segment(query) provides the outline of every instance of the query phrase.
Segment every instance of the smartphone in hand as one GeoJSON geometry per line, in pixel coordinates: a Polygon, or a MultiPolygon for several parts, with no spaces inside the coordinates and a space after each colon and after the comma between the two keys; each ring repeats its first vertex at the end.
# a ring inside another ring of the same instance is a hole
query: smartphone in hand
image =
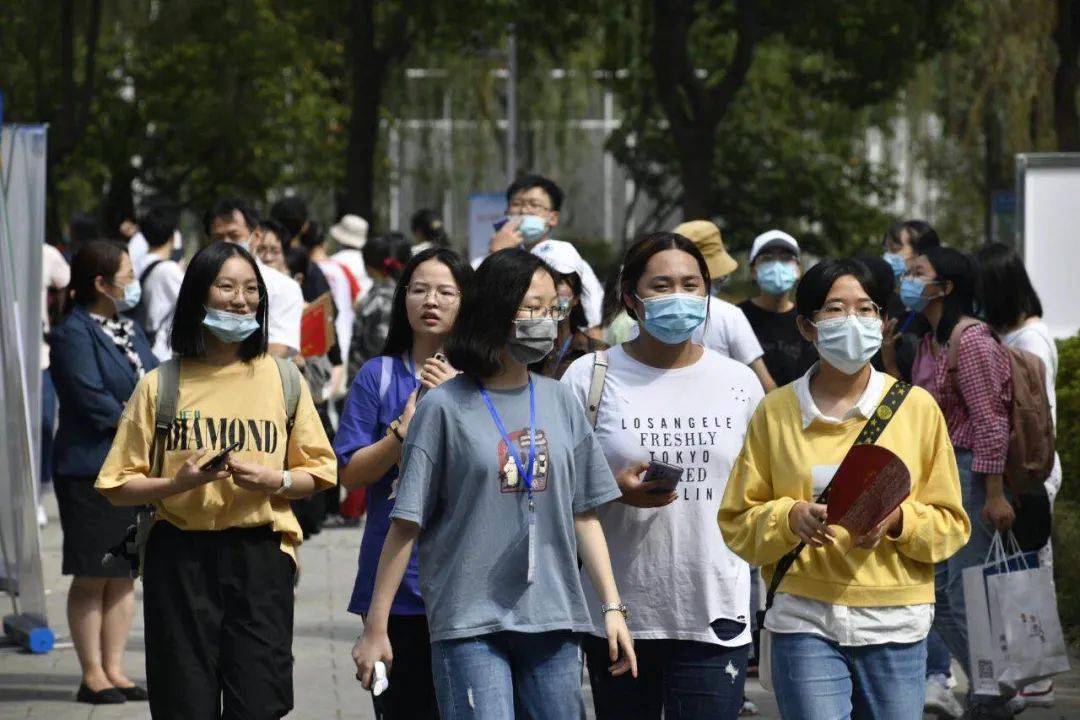
{"type": "Polygon", "coordinates": [[[228,455],[239,448],[241,443],[238,441],[230,445],[201,466],[199,471],[206,472],[214,472],[220,470],[223,466],[228,455]]]}
{"type": "Polygon", "coordinates": [[[674,491],[681,481],[685,471],[684,469],[661,461],[651,461],[642,482],[654,481],[658,486],[646,492],[652,494],[664,494],[674,491]]]}

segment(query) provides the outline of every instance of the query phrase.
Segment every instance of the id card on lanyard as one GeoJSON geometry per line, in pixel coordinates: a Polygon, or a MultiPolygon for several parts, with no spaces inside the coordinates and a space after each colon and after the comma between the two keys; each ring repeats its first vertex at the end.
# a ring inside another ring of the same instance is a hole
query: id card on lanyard
{"type": "Polygon", "coordinates": [[[530,374],[528,385],[529,395],[529,435],[530,439],[527,462],[523,464],[518,447],[511,439],[486,389],[478,381],[477,385],[483,399],[507,449],[507,453],[512,455],[516,468],[528,494],[527,583],[531,584],[534,580],[536,561],[536,529],[535,508],[533,496],[533,483],[536,459],[536,424],[535,413],[536,409],[534,384],[530,374]]]}

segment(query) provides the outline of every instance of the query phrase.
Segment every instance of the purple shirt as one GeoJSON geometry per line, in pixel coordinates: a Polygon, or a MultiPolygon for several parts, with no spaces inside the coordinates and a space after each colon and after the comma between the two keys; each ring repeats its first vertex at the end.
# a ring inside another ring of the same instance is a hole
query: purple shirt
{"type": "MultiPolygon", "coordinates": [[[[401,415],[409,396],[419,384],[401,357],[378,356],[367,361],[357,374],[345,402],[334,444],[340,467],[344,468],[355,452],[382,439],[392,421],[401,415]],[[390,363],[389,377],[384,381],[384,365],[390,363]]],[[[357,614],[367,613],[370,607],[378,562],[390,524],[390,514],[396,502],[391,498],[398,475],[398,466],[395,465],[373,485],[367,487],[367,520],[360,548],[357,574],[348,610],[357,614]]],[[[406,615],[424,615],[425,609],[420,593],[417,549],[414,545],[405,575],[391,607],[391,614],[406,615]]]]}

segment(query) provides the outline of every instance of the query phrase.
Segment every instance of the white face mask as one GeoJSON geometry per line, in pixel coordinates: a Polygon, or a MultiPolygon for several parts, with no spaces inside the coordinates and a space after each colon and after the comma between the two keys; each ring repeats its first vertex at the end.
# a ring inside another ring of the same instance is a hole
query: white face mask
{"type": "Polygon", "coordinates": [[[882,320],[876,317],[870,318],[848,315],[844,317],[821,321],[814,325],[817,330],[817,339],[815,345],[822,360],[846,374],[853,375],[863,368],[880,348],[882,343],[882,320]]]}

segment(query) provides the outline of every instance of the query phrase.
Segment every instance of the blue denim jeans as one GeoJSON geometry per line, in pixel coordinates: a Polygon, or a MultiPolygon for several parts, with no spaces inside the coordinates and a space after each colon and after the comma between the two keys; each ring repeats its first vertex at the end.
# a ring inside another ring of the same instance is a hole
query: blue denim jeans
{"type": "MultiPolygon", "coordinates": [[[[968,677],[972,677],[968,641],[962,573],[965,568],[984,564],[994,533],[994,528],[983,521],[981,515],[986,499],[985,475],[971,471],[972,452],[956,447],[955,452],[959,473],[963,507],[971,522],[971,535],[968,543],[954,555],[937,566],[935,576],[936,590],[934,628],[952,656],[956,658],[968,677]]],[[[973,704],[1000,704],[1006,700],[973,695],[969,693],[969,702],[973,704]]]]}
{"type": "Polygon", "coordinates": [[[854,647],[842,646],[821,636],[804,633],[773,633],[772,638],[772,679],[774,691],[782,718],[793,720],[837,720],[849,718],[880,720],[918,720],[922,718],[925,692],[926,640],[908,644],[892,643],[854,647]]]}
{"type": "MultiPolygon", "coordinates": [[[[636,679],[628,674],[615,678],[607,671],[610,664],[607,640],[589,636],[584,641],[597,720],[659,720],[662,712],[665,720],[729,720],[737,718],[742,706],[749,644],[738,647],[727,647],[708,643],[683,640],[636,640],[635,645],[639,673],[636,679]]],[[[729,620],[717,620],[713,628],[721,640],[731,639],[744,631],[746,624],[729,620]]]]}
{"type": "Polygon", "coordinates": [[[443,720],[506,720],[510,718],[540,720],[579,720],[581,711],[581,671],[579,637],[570,631],[541,633],[500,632],[465,639],[433,642],[431,647],[434,682],[440,713],[443,720]]]}
{"type": "Polygon", "coordinates": [[[938,675],[951,676],[951,655],[947,647],[936,630],[932,629],[927,638],[927,677],[934,675],[938,675]]]}

